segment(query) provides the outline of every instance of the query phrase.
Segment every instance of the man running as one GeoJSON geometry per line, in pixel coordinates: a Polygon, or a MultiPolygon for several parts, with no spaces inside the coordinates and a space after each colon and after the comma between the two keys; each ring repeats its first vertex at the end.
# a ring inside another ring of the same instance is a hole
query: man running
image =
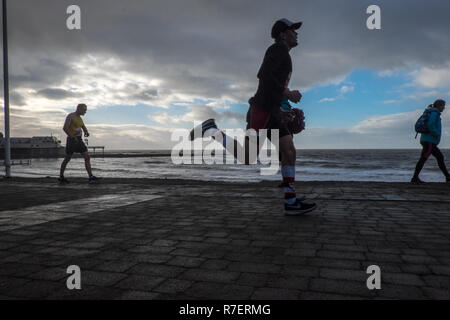
{"type": "Polygon", "coordinates": [[[74,152],[80,153],[84,156],[86,170],[89,176],[89,184],[94,182],[99,179],[93,175],[92,172],[88,150],[82,139],[82,131],[84,132],[84,136],[87,137],[89,136],[89,132],[85,126],[81,116],[86,114],[87,108],[86,104],[78,104],[75,112],[69,114],[66,118],[63,128],[64,132],[67,134],[66,147],[66,155],[61,165],[60,172],[60,176],[59,180],[60,184],[65,184],[70,182],[64,177],[64,172],[68,163],[71,159],[74,152]]]}
{"type": "MultiPolygon", "coordinates": [[[[257,92],[249,101],[250,106],[247,116],[247,129],[253,129],[257,132],[261,129],[268,129],[267,138],[271,139],[271,130],[279,130],[279,144],[282,166],[281,171],[284,183],[285,205],[285,215],[292,215],[302,214],[316,209],[316,204],[303,202],[302,199],[297,199],[296,192],[294,187],[295,173],[296,151],[293,140],[293,135],[288,128],[288,124],[292,119],[292,113],[283,111],[290,111],[289,101],[296,103],[300,101],[302,94],[297,90],[291,91],[288,86],[292,71],[292,63],[289,51],[298,45],[296,30],[301,27],[302,22],[293,23],[287,19],[280,19],[272,26],[271,35],[275,42],[266,51],[263,62],[257,75],[259,82],[257,92]]],[[[245,159],[239,159],[246,164],[254,161],[249,154],[249,140],[247,136],[243,147],[217,128],[214,119],[210,119],[203,122],[201,128],[194,128],[190,134],[190,139],[201,138],[195,133],[200,131],[203,137],[210,136],[221,144],[237,158],[241,154],[245,154],[245,159]],[[239,152],[244,147],[244,152],[239,152]]],[[[258,152],[265,141],[258,140],[258,152]]]]}

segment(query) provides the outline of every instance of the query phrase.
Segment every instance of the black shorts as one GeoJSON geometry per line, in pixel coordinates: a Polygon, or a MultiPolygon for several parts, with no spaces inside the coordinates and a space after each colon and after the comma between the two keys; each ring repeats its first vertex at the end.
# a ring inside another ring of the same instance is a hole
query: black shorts
{"type": "Polygon", "coordinates": [[[88,150],[81,137],[77,137],[73,138],[71,137],[67,137],[66,144],[66,153],[67,155],[71,155],[76,152],[77,153],[83,153],[88,151],[88,150]]]}

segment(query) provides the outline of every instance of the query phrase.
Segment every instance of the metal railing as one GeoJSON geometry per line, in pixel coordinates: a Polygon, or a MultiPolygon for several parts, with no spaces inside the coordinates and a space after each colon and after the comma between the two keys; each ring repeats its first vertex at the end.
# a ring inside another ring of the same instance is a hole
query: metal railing
{"type": "MultiPolygon", "coordinates": [[[[22,159],[18,160],[11,160],[10,165],[31,165],[32,161],[31,159],[22,159]]],[[[5,161],[0,161],[0,166],[5,166],[5,161]]]]}

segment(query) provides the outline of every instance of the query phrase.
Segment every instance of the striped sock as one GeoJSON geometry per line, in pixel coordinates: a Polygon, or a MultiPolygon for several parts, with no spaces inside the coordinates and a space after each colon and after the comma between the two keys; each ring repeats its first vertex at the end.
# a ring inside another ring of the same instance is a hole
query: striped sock
{"type": "Polygon", "coordinates": [[[296,201],[296,194],[294,186],[295,178],[295,166],[282,166],[281,171],[283,179],[283,181],[285,185],[284,189],[285,199],[285,203],[288,204],[294,204],[296,201]]]}

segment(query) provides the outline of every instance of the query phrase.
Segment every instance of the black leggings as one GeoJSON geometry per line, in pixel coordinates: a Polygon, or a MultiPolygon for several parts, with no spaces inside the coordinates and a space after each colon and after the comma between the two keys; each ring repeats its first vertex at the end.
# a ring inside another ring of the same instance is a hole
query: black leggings
{"type": "Polygon", "coordinates": [[[434,156],[436,158],[439,167],[445,176],[448,177],[450,176],[445,165],[444,158],[444,157],[437,145],[430,142],[421,142],[423,149],[421,155],[421,157],[417,163],[415,170],[414,177],[418,177],[426,161],[430,155],[430,154],[434,156]]]}

